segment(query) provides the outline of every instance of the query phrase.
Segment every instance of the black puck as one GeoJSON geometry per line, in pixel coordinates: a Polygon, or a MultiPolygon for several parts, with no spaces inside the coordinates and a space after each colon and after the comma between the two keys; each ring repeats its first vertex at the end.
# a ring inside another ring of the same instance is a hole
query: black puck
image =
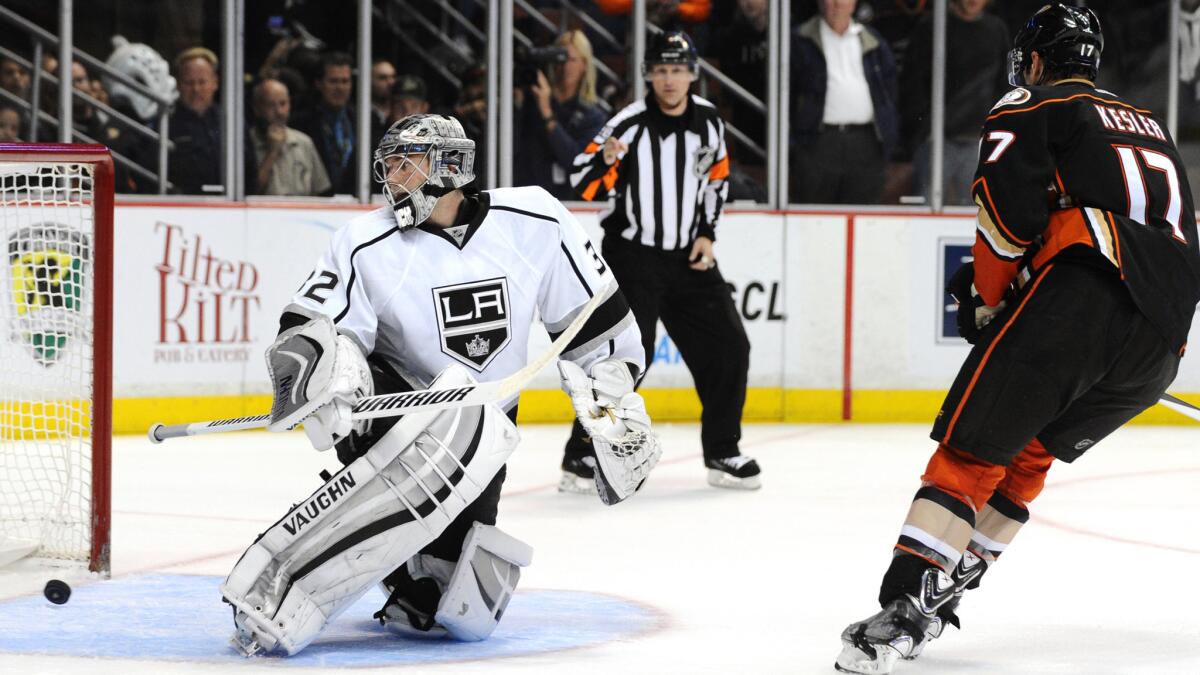
{"type": "Polygon", "coordinates": [[[71,589],[68,584],[60,580],[52,579],[46,583],[44,590],[44,594],[47,599],[54,604],[61,605],[67,603],[71,594],[71,589]]]}

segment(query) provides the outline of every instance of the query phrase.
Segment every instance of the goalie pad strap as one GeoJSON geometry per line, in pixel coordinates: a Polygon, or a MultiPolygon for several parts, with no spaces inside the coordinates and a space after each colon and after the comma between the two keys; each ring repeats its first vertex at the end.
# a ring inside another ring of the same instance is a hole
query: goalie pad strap
{"type": "MultiPolygon", "coordinates": [[[[260,647],[268,651],[280,647],[293,655],[313,640],[326,624],[400,564],[437,537],[484,489],[514,449],[518,437],[515,427],[499,409],[492,405],[407,415],[362,456],[333,476],[331,480],[264,533],[245,553],[220,589],[224,598],[237,608],[235,641],[246,654],[260,647]]],[[[460,386],[460,382],[439,380],[435,386],[460,386]]],[[[471,378],[458,368],[460,380],[469,382],[471,378]]]]}
{"type": "MultiPolygon", "coordinates": [[[[364,541],[410,522],[427,517],[450,496],[453,486],[457,486],[465,474],[460,467],[448,476],[449,483],[433,494],[433,498],[416,505],[413,510],[406,509],[373,522],[353,532],[335,543],[324,552],[296,571],[288,583],[289,587],[334,557],[364,541]]],[[[464,465],[470,464],[478,449],[484,425],[478,424],[461,460],[464,465]]]]}

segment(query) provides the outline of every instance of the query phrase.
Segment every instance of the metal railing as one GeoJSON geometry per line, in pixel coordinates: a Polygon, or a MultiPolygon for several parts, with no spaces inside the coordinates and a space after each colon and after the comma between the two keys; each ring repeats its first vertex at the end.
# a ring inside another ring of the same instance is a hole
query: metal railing
{"type": "MultiPolygon", "coordinates": [[[[105,63],[71,45],[71,56],[107,78],[125,85],[158,104],[158,130],[154,129],[77,89],[71,88],[71,98],[80,100],[116,120],[135,133],[157,143],[157,173],[124,155],[114,152],[114,160],[137,175],[157,181],[159,194],[164,194],[171,185],[167,179],[168,153],[173,147],[169,139],[169,117],[172,103],[132,78],[111,68],[105,63]]],[[[64,85],[56,76],[44,71],[41,66],[44,45],[59,49],[60,43],[58,37],[18,15],[8,8],[0,7],[0,20],[7,21],[30,35],[34,41],[34,62],[28,61],[6,48],[0,46],[0,53],[29,69],[31,73],[31,99],[28,103],[15,96],[23,108],[30,111],[32,140],[36,141],[36,134],[42,120],[58,124],[61,119],[72,136],[93,143],[103,143],[102,139],[93,139],[72,126],[70,110],[64,112],[63,107],[70,108],[71,102],[60,100],[60,112],[57,118],[40,109],[41,83],[43,79],[60,86],[60,92],[64,85]]],[[[59,71],[64,72],[71,67],[71,63],[60,63],[59,71]]]]}

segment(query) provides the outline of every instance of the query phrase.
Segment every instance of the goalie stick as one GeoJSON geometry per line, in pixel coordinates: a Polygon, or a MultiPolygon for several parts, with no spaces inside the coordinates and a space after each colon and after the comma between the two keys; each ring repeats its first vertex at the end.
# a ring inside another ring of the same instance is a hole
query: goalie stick
{"type": "MultiPolygon", "coordinates": [[[[351,412],[354,420],[372,419],[433,410],[480,405],[505,399],[519,392],[547,365],[559,356],[582,328],[594,311],[608,296],[598,291],[582,308],[576,317],[545,352],[516,372],[500,380],[447,389],[432,390],[428,389],[366,397],[358,401],[351,412]]],[[[149,440],[156,444],[171,438],[263,428],[269,424],[270,413],[247,417],[231,418],[175,425],[153,424],[148,431],[149,440]]]]}

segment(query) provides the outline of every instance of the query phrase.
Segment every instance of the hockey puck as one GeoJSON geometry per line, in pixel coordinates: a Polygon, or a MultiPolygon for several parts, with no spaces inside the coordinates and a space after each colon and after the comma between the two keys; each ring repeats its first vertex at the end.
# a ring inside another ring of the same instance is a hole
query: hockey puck
{"type": "Polygon", "coordinates": [[[45,597],[51,602],[57,605],[61,605],[67,603],[71,594],[71,589],[68,584],[60,580],[52,579],[45,584],[44,591],[45,597]]]}

